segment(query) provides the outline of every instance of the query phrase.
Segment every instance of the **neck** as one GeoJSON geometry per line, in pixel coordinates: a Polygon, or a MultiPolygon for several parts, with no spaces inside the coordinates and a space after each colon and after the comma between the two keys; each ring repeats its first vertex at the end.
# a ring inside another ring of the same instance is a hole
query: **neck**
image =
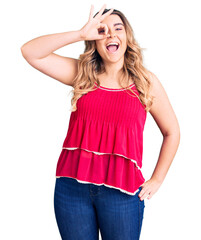
{"type": "Polygon", "coordinates": [[[118,81],[119,77],[120,78],[122,74],[123,63],[123,59],[115,63],[109,62],[104,63],[105,68],[105,72],[104,74],[107,79],[112,79],[118,81]]]}

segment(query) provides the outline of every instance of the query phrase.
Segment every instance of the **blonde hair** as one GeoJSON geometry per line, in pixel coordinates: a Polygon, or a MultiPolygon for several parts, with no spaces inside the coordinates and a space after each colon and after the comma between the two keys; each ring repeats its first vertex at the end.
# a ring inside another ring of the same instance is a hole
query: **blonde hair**
{"type": "MultiPolygon", "coordinates": [[[[141,49],[138,44],[134,37],[133,31],[131,26],[124,14],[115,9],[111,14],[115,14],[119,16],[124,24],[127,36],[127,47],[126,51],[124,55],[124,62],[122,70],[123,79],[120,80],[120,85],[123,89],[122,83],[128,83],[130,78],[132,79],[139,93],[139,97],[138,97],[142,104],[146,106],[145,111],[149,111],[153,102],[153,96],[151,96],[149,92],[151,85],[149,78],[151,72],[148,71],[143,65],[143,59],[141,49]]],[[[72,112],[77,110],[76,104],[78,99],[83,95],[88,93],[89,91],[93,91],[95,81],[99,87],[100,83],[97,77],[98,74],[105,72],[104,64],[101,57],[96,49],[96,44],[95,40],[91,41],[85,41],[85,48],[84,53],[79,56],[78,67],[78,73],[73,82],[73,96],[71,100],[72,109],[71,110],[72,112]]],[[[105,9],[102,14],[104,14],[111,9],[105,9]]],[[[128,90],[135,94],[132,89],[128,88],[128,90]]],[[[97,12],[94,16],[96,16],[97,12]]]]}

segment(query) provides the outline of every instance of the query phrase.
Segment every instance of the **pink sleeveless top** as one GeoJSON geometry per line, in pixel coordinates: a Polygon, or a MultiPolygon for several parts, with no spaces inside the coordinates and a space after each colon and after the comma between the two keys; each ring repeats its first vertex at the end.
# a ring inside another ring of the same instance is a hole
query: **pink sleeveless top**
{"type": "Polygon", "coordinates": [[[129,86],[136,94],[131,93],[128,89],[113,89],[99,86],[95,83],[93,91],[89,92],[77,100],[77,110],[71,113],[67,134],[64,140],[61,152],[57,164],[56,173],[56,177],[70,177],[75,179],[81,183],[91,183],[117,189],[127,194],[134,195],[145,180],[141,172],[143,151],[143,132],[147,114],[145,110],[146,105],[142,104],[139,98],[139,93],[136,88],[134,83],[129,86]]]}

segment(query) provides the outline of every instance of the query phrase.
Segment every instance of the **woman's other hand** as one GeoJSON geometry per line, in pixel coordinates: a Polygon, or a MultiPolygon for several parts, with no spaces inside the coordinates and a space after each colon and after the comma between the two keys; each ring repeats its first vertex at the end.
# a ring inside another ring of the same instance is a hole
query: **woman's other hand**
{"type": "Polygon", "coordinates": [[[151,178],[151,179],[147,181],[143,184],[141,185],[142,189],[140,192],[138,196],[139,196],[141,201],[145,199],[145,198],[150,199],[151,199],[151,198],[158,190],[162,183],[156,180],[151,178]]]}
{"type": "Polygon", "coordinates": [[[108,33],[108,28],[106,24],[101,23],[104,19],[112,13],[114,9],[111,9],[106,13],[102,15],[103,12],[106,7],[106,5],[105,3],[99,12],[95,17],[93,17],[93,13],[94,7],[95,6],[91,5],[91,8],[88,22],[84,25],[80,31],[81,36],[83,40],[96,40],[103,39],[109,36],[108,33]],[[103,30],[105,31],[102,31],[103,30]]]}

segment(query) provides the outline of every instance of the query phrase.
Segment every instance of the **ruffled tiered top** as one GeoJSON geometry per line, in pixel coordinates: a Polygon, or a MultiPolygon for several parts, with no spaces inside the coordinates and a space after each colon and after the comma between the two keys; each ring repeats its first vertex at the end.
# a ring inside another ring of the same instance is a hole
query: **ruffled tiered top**
{"type": "Polygon", "coordinates": [[[127,194],[134,195],[145,180],[141,172],[143,151],[143,132],[147,114],[146,115],[145,106],[140,102],[139,95],[134,83],[128,87],[134,91],[134,94],[127,89],[113,89],[95,85],[93,91],[89,92],[77,100],[77,110],[71,113],[67,134],[64,140],[61,153],[57,162],[56,177],[71,177],[82,183],[92,183],[98,185],[104,184],[105,186],[115,188],[127,194]]]}

